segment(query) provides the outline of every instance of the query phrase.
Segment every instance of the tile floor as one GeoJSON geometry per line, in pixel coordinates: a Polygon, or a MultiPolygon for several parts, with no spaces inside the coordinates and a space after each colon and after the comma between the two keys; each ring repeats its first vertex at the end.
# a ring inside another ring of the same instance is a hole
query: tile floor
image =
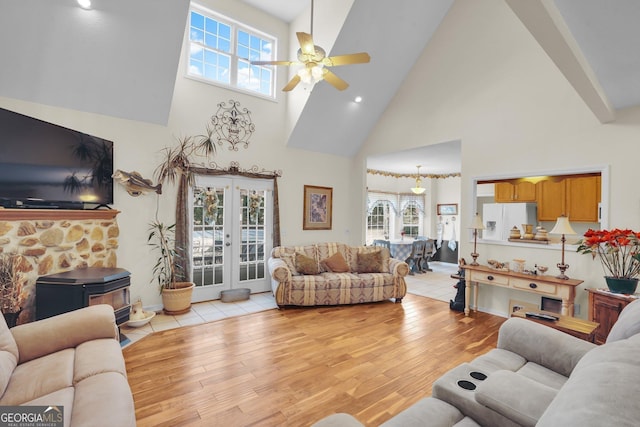
{"type": "MultiPolygon", "coordinates": [[[[272,292],[266,292],[251,295],[249,300],[230,303],[223,303],[219,300],[196,303],[192,305],[192,310],[186,314],[174,316],[164,314],[160,311],[147,325],[137,328],[132,328],[125,325],[121,327],[121,333],[125,335],[129,341],[124,343],[123,348],[133,343],[151,333],[183,326],[205,323],[225,318],[277,308],[272,292]]],[[[431,262],[430,266],[433,271],[405,277],[409,293],[428,297],[447,302],[455,297],[456,289],[452,287],[457,281],[449,276],[458,272],[458,265],[439,262],[431,262]]]]}

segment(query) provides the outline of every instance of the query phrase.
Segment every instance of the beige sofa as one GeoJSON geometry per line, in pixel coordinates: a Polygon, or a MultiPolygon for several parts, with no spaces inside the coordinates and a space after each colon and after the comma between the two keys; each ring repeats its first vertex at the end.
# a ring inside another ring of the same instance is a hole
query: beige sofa
{"type": "Polygon", "coordinates": [[[271,276],[272,288],[278,306],[294,305],[300,306],[352,304],[394,299],[398,303],[406,294],[406,284],[404,278],[409,273],[409,267],[405,262],[391,258],[387,248],[367,246],[351,246],[341,243],[318,243],[313,245],[299,246],[282,246],[274,248],[268,261],[268,268],[271,276]]]}
{"type": "MultiPolygon", "coordinates": [[[[625,307],[610,333],[605,344],[599,347],[543,325],[519,318],[510,318],[501,326],[497,348],[471,361],[452,369],[433,384],[432,397],[424,398],[386,422],[382,426],[410,427],[415,426],[459,427],[480,426],[596,427],[607,426],[638,426],[640,422],[640,406],[637,402],[637,393],[640,388],[640,299],[625,307]]],[[[313,427],[348,426],[363,426],[349,414],[335,414],[316,423],[313,427]]]]}
{"type": "Polygon", "coordinates": [[[108,305],[97,305],[8,329],[3,317],[0,323],[0,406],[27,405],[63,407],[64,426],[123,427],[136,425],[132,394],[127,381],[125,365],[118,337],[113,308],[108,305]]]}

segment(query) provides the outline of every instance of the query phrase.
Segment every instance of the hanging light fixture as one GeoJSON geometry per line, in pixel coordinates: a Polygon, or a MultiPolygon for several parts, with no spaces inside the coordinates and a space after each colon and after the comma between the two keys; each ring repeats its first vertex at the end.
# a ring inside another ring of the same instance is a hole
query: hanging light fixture
{"type": "Polygon", "coordinates": [[[421,186],[420,169],[421,165],[417,165],[418,173],[417,172],[416,182],[416,186],[410,189],[415,194],[422,194],[424,193],[426,189],[422,187],[421,186]]]}

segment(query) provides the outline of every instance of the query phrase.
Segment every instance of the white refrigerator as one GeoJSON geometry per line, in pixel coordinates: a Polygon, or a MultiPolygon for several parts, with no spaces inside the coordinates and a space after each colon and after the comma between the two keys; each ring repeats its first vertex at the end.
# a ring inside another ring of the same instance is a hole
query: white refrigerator
{"type": "Polygon", "coordinates": [[[510,231],[515,225],[520,231],[522,235],[524,233],[522,224],[537,224],[537,205],[534,203],[494,203],[490,204],[484,204],[482,217],[485,228],[482,232],[482,238],[488,240],[509,240],[510,231]]]}

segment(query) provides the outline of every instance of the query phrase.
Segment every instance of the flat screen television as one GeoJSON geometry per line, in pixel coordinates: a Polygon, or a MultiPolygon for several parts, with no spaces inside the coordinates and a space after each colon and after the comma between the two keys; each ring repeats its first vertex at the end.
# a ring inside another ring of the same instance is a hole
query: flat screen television
{"type": "Polygon", "coordinates": [[[107,206],[113,203],[113,142],[4,109],[0,108],[0,205],[7,208],[29,208],[80,209],[107,206]]]}

